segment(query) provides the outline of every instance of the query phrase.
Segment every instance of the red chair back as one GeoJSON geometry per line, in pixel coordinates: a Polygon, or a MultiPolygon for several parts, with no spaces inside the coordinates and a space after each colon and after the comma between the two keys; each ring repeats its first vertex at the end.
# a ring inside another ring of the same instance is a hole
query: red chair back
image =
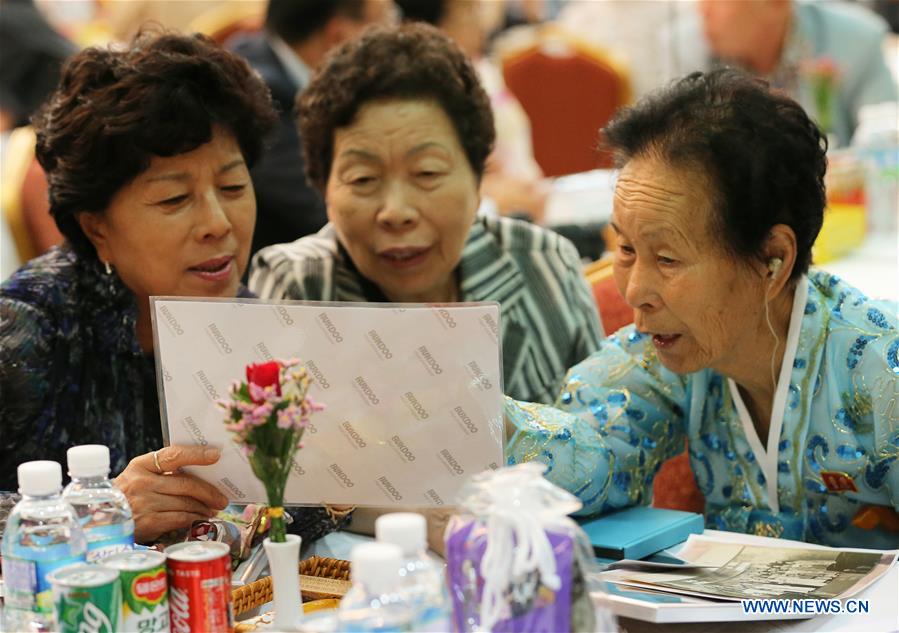
{"type": "Polygon", "coordinates": [[[620,294],[612,274],[611,259],[605,258],[592,263],[584,271],[598,309],[604,332],[607,336],[612,334],[622,327],[633,323],[633,311],[620,294]]]}
{"type": "Polygon", "coordinates": [[[540,32],[534,42],[522,50],[507,53],[502,60],[502,70],[507,86],[520,102],[531,122],[534,156],[545,174],[551,177],[611,166],[611,157],[598,153],[600,128],[608,122],[618,108],[630,100],[629,81],[624,71],[603,52],[582,43],[554,27],[540,32]]]}
{"type": "MultiPolygon", "coordinates": [[[[690,464],[687,450],[666,461],[655,476],[653,484],[653,507],[704,513],[705,500],[696,483],[690,464]]],[[[626,302],[619,291],[612,275],[611,259],[606,259],[591,264],[585,272],[586,276],[599,310],[604,331],[608,335],[633,322],[633,310],[626,302]]]]}

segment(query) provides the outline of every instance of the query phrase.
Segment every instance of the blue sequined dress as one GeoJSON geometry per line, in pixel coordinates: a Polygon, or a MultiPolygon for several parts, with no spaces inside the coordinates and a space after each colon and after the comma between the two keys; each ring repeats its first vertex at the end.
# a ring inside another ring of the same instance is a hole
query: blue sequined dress
{"type": "Polygon", "coordinates": [[[728,378],[710,369],[687,375],[678,375],[661,366],[650,340],[631,326],[608,338],[602,349],[571,369],[553,407],[507,400],[506,416],[515,430],[506,451],[509,464],[536,459],[549,464],[548,479],[576,494],[584,504],[583,515],[650,502],[652,480],[662,462],[680,452],[687,437],[692,470],[706,501],[706,523],[711,528],[822,543],[827,545],[878,548],[899,548],[899,533],[881,526],[866,530],[851,524],[860,508],[869,504],[899,509],[899,329],[896,303],[874,301],[827,272],[814,271],[797,286],[784,361],[767,446],[762,446],[735,386],[728,378]],[[832,482],[850,482],[856,490],[835,491],[832,482]]]}

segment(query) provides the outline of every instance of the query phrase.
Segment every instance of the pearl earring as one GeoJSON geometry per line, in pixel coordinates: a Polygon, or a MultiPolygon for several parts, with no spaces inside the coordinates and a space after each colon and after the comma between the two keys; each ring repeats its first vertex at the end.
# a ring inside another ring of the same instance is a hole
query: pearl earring
{"type": "Polygon", "coordinates": [[[107,275],[111,275],[112,273],[112,268],[109,262],[108,261],[104,262],[105,270],[105,271],[107,275]]]}

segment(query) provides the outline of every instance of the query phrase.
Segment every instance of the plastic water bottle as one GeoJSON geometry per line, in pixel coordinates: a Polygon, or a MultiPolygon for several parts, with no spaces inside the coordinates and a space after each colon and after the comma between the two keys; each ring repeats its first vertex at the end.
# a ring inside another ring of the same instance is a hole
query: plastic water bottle
{"type": "Polygon", "coordinates": [[[400,572],[400,589],[412,612],[412,622],[413,630],[427,632],[445,632],[451,629],[449,617],[449,604],[442,566],[438,566],[427,554],[427,524],[424,515],[413,513],[394,513],[380,516],[375,523],[376,538],[379,542],[390,543],[400,547],[403,554],[403,560],[400,572]]]}
{"type": "Polygon", "coordinates": [[[354,547],[351,554],[351,572],[352,586],[341,601],[338,612],[338,629],[344,632],[404,632],[412,630],[412,613],[400,591],[400,579],[399,572],[403,558],[401,549],[395,545],[375,542],[361,544],[354,547]]]}
{"type": "Polygon", "coordinates": [[[20,464],[17,471],[21,501],[14,506],[8,518],[2,544],[2,567],[5,597],[5,631],[48,631],[54,629],[54,611],[52,589],[46,575],[57,569],[73,563],[85,561],[86,541],[74,509],[61,495],[62,479],[61,465],[52,461],[34,461],[20,464]]]}
{"type": "Polygon", "coordinates": [[[893,234],[899,224],[899,120],[896,115],[898,105],[895,101],[878,104],[871,104],[861,107],[858,114],[859,124],[853,137],[853,147],[866,166],[866,176],[865,189],[869,234],[893,234]]]}
{"type": "Polygon", "coordinates": [[[109,555],[134,548],[134,523],[131,509],[123,492],[114,486],[108,477],[110,466],[110,457],[108,447],[101,445],[80,445],[67,450],[67,463],[71,481],[63,491],[63,496],[73,507],[77,514],[87,542],[87,562],[94,562],[109,555]]]}

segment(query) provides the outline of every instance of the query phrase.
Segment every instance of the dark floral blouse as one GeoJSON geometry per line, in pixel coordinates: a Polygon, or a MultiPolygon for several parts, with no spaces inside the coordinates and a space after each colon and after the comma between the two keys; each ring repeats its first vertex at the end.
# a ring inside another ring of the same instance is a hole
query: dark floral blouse
{"type": "MultiPolygon", "coordinates": [[[[110,448],[112,473],[117,474],[126,467],[130,459],[163,446],[154,358],[140,349],[136,335],[137,301],[116,274],[107,275],[97,258],[83,258],[66,246],[56,247],[22,267],[0,287],[0,496],[17,488],[16,467],[22,462],[45,458],[65,465],[66,450],[75,444],[100,443],[110,448]]],[[[337,528],[325,509],[310,508],[292,512],[295,521],[290,531],[300,534],[307,543],[337,528]]],[[[252,296],[243,286],[238,296],[252,296]]]]}

